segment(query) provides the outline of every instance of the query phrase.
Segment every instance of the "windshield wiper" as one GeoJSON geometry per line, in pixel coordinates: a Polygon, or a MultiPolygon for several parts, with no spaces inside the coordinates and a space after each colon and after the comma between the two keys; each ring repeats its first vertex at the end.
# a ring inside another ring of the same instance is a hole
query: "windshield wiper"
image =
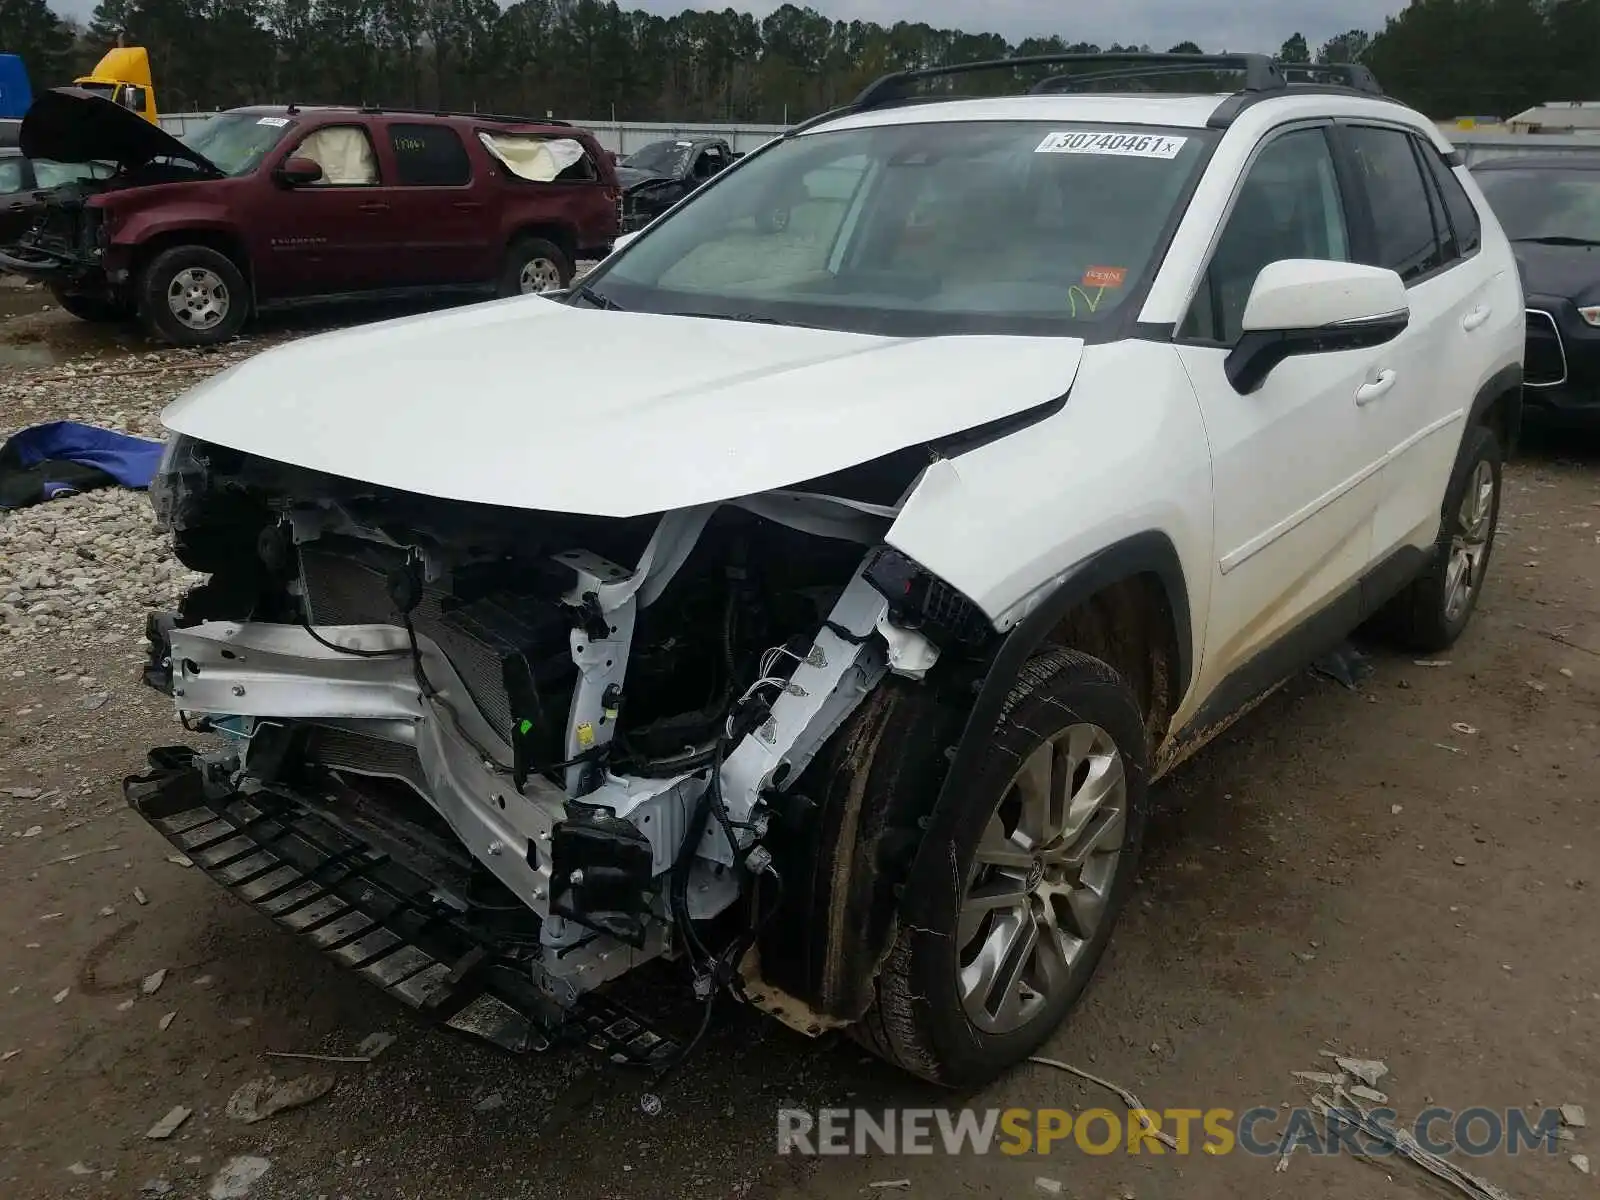
{"type": "Polygon", "coordinates": [[[586,284],[578,284],[573,289],[573,293],[600,309],[611,311],[626,311],[613,300],[602,295],[586,284]]]}
{"type": "Polygon", "coordinates": [[[1568,246],[1600,246],[1600,240],[1578,236],[1564,235],[1548,235],[1532,237],[1512,238],[1512,242],[1568,246]]]}
{"type": "Polygon", "coordinates": [[[672,315],[687,317],[783,326],[798,326],[800,323],[775,317],[745,313],[681,312],[672,315]]]}

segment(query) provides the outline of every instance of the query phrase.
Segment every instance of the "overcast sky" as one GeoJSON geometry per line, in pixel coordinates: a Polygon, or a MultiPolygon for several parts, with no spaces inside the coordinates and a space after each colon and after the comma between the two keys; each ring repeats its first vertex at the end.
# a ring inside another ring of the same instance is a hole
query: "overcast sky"
{"type": "MultiPolygon", "coordinates": [[[[975,32],[998,32],[1013,42],[1027,36],[1058,33],[1072,41],[1145,44],[1160,49],[1191,39],[1207,50],[1274,50],[1296,30],[1304,33],[1313,50],[1329,37],[1353,28],[1380,30],[1385,17],[1405,7],[1405,0],[1212,0],[1122,0],[1118,3],[1064,3],[1060,0],[878,0],[811,0],[812,7],[834,18],[872,20],[888,25],[900,20],[921,20],[938,27],[953,27],[975,32]]],[[[640,7],[669,15],[688,7],[720,9],[729,6],[724,3],[687,4],[684,0],[619,0],[624,8],[640,7]]],[[[50,0],[55,9],[83,21],[92,10],[96,0],[50,0]]],[[[778,6],[773,0],[751,0],[731,6],[763,15],[778,6]]]]}

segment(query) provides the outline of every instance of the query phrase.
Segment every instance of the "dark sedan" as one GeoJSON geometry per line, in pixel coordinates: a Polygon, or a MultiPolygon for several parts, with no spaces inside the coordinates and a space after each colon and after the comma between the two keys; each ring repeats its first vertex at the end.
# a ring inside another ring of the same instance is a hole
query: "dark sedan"
{"type": "Polygon", "coordinates": [[[62,163],[41,159],[29,159],[15,148],[0,148],[0,245],[10,245],[32,226],[43,207],[42,193],[64,186],[96,178],[107,178],[114,171],[110,165],[95,163],[62,163]]]}
{"type": "Polygon", "coordinates": [[[1514,246],[1526,296],[1527,344],[1525,372],[1525,397],[1528,414],[1600,428],[1600,152],[1558,156],[1522,156],[1493,160],[1474,166],[1473,173],[1514,246]]]}

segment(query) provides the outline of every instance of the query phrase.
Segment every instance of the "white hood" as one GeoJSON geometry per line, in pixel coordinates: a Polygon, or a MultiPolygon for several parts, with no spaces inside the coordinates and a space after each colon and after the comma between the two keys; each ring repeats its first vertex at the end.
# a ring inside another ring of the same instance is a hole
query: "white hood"
{"type": "Polygon", "coordinates": [[[415,493],[509,507],[627,517],[736,498],[808,480],[1020,412],[1063,396],[1073,382],[1083,345],[1077,339],[982,336],[902,339],[742,322],[581,309],[530,296],[321,335],[266,352],[199,385],[166,408],[162,420],[179,433],[273,460],[415,493]]]}

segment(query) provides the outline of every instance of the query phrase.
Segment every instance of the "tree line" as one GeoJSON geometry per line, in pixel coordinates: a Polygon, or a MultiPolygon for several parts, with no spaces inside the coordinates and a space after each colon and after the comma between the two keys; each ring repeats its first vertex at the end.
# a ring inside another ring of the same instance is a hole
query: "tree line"
{"type": "MultiPolygon", "coordinates": [[[[1097,46],[1062,35],[1009,42],[998,34],[935,28],[925,23],[836,22],[808,7],[786,4],[763,19],[733,9],[662,16],[623,8],[613,0],[520,0],[503,9],[496,0],[101,0],[86,28],[63,20],[42,0],[0,0],[0,51],[22,54],[37,87],[65,83],[121,38],[151,52],[158,99],[167,111],[206,110],[259,102],[370,103],[603,119],[753,122],[793,121],[843,102],[883,72],[989,58],[1078,51],[1149,50],[1150,46],[1097,46]]],[[[1298,32],[1278,52],[1286,61],[1366,64],[1390,92],[1436,117],[1507,115],[1548,99],[1600,99],[1600,0],[1413,0],[1381,30],[1346,32],[1315,48],[1298,32]]],[[[961,79],[963,94],[998,93],[1042,76],[1041,71],[961,79]]],[[[1199,51],[1187,41],[1172,50],[1199,51]]]]}

